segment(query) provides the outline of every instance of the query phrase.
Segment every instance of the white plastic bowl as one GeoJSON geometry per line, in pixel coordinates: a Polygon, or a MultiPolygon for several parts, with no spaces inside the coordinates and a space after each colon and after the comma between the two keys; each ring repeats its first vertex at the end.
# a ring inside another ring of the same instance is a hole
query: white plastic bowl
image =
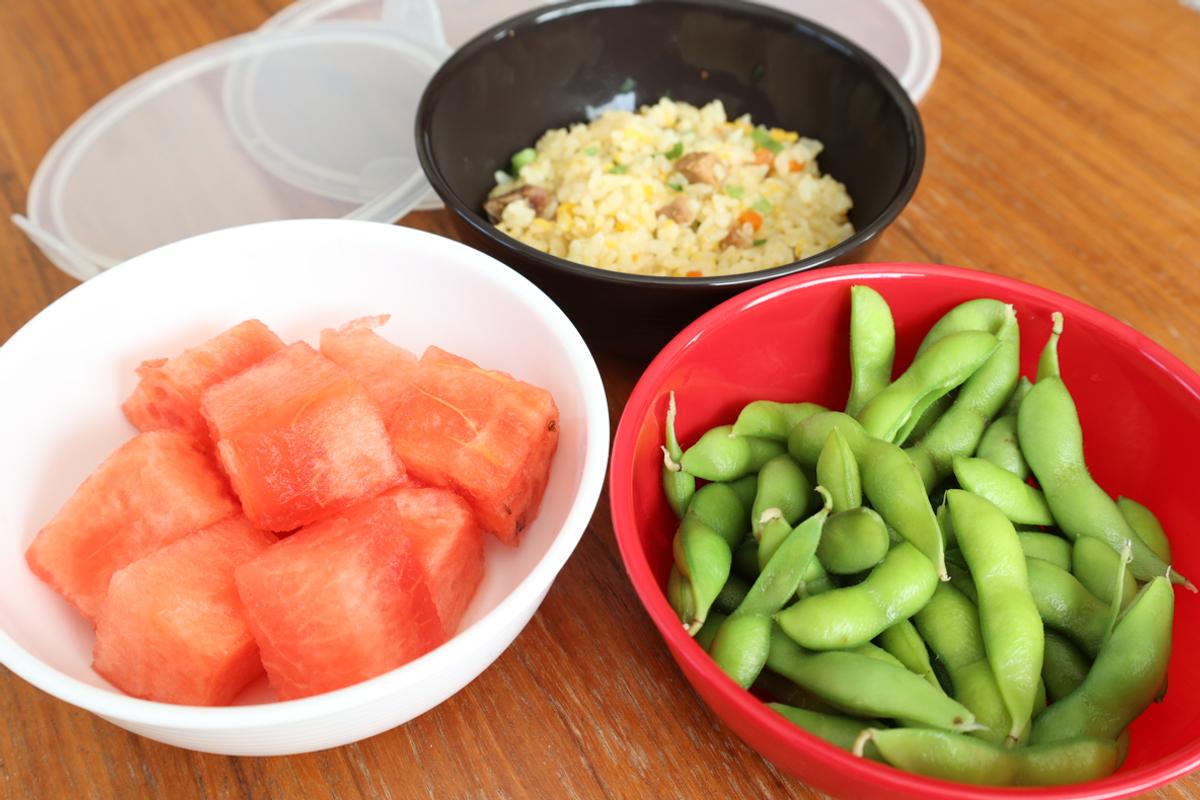
{"type": "Polygon", "coordinates": [[[292,754],[343,745],[395,727],[430,709],[462,688],[493,662],[526,625],[579,540],[595,508],[604,478],[609,439],[607,399],[594,360],[577,331],[552,301],[525,279],[485,254],[428,233],[376,223],[333,220],[269,222],[206,234],[148,252],[79,286],[38,315],[0,348],[0,607],[0,661],[21,677],[52,695],[151,739],[196,750],[233,755],[292,754]],[[30,572],[22,555],[37,531],[107,454],[135,433],[118,408],[135,384],[134,368],[142,359],[172,355],[247,318],[260,318],[286,340],[314,340],[320,329],[379,312],[393,315],[381,334],[417,353],[432,343],[551,390],[561,413],[561,434],[541,512],[515,550],[487,538],[487,574],[458,634],[443,646],[399,669],[344,689],[301,700],[276,702],[263,681],[248,689],[233,707],[202,708],[150,702],[121,694],[90,669],[93,636],[89,624],[30,572]]]}

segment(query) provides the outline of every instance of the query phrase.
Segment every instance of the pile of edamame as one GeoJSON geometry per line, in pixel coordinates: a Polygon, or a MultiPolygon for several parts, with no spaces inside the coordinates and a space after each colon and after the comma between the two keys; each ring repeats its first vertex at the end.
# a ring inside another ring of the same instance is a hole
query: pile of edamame
{"type": "Polygon", "coordinates": [[[1166,691],[1175,583],[1196,591],[1171,565],[1169,540],[1151,510],[1127,498],[1112,499],[1087,472],[1076,406],[1059,374],[1058,347],[1064,321],[1057,311],[1033,381],[1019,376],[1019,330],[1014,307],[994,299],[973,299],[950,310],[928,332],[909,367],[892,380],[896,329],[884,297],[865,285],[851,288],[850,356],[852,384],[844,412],[805,402],[754,401],[730,424],[710,429],[685,451],[676,439],[674,394],[667,413],[662,486],[679,521],[667,594],[683,625],[733,681],[779,701],[770,705],[794,724],[856,754],[919,774],[967,783],[1035,786],[1084,782],[1115,772],[1127,752],[1127,725],[1166,691]]]}

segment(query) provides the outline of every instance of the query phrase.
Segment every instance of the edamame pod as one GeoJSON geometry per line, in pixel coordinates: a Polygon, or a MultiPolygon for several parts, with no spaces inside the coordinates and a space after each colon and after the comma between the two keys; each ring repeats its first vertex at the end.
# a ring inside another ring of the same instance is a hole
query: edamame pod
{"type": "Polygon", "coordinates": [[[851,575],[871,569],[881,562],[888,552],[890,543],[887,527],[882,518],[871,509],[862,506],[831,515],[825,524],[817,551],[817,556],[823,568],[832,574],[851,575]]]}
{"type": "Polygon", "coordinates": [[[1064,570],[1070,570],[1072,561],[1072,545],[1066,540],[1054,534],[1029,531],[1018,531],[1018,537],[1023,551],[1027,558],[1037,558],[1048,562],[1064,570]]]}
{"type": "Polygon", "coordinates": [[[771,621],[769,616],[749,614],[738,615],[734,614],[724,621],[715,636],[708,651],[715,663],[736,683],[743,688],[748,688],[758,676],[767,660],[767,654],[770,644],[771,621]]]}
{"type": "Polygon", "coordinates": [[[867,403],[857,416],[868,435],[894,443],[910,423],[914,425],[930,404],[966,381],[995,351],[999,343],[994,335],[980,331],[962,331],[948,335],[935,343],[924,353],[918,356],[904,373],[867,403]]]}
{"type": "Polygon", "coordinates": [[[836,588],[821,565],[818,559],[812,559],[797,588],[796,594],[799,599],[828,591],[836,588]]]}
{"type": "Polygon", "coordinates": [[[681,580],[687,582],[687,590],[680,588],[674,592],[680,605],[675,606],[677,611],[691,610],[690,618],[681,615],[681,620],[690,635],[694,635],[704,623],[708,612],[729,577],[731,562],[731,552],[728,542],[709,527],[695,518],[688,516],[682,521],[673,542],[673,551],[676,567],[681,580]]]}
{"type": "Polygon", "coordinates": [[[1038,612],[1047,628],[1052,628],[1067,636],[1090,655],[1096,655],[1107,632],[1110,606],[1096,598],[1069,572],[1040,559],[1028,558],[1026,563],[1030,591],[1038,612]]]}
{"type": "Polygon", "coordinates": [[[819,485],[815,490],[824,502],[822,508],[794,528],[778,548],[748,591],[744,600],[733,613],[734,616],[751,614],[770,615],[778,611],[791,599],[816,552],[824,524],[831,508],[830,495],[819,485]]]}
{"type": "Polygon", "coordinates": [[[693,639],[706,651],[710,650],[712,643],[715,638],[718,631],[727,619],[727,614],[716,611],[711,611],[704,623],[693,639]]]}
{"type": "Polygon", "coordinates": [[[750,509],[757,493],[757,484],[758,478],[757,474],[750,474],[738,479],[731,481],[726,484],[734,493],[738,498],[745,509],[750,509]]]}
{"type": "Polygon", "coordinates": [[[767,667],[835,706],[847,712],[868,717],[903,719],[945,730],[967,731],[975,729],[975,720],[970,711],[938,689],[908,670],[865,655],[843,651],[808,653],[796,644],[775,625],[771,633],[767,667]]]}
{"type": "Polygon", "coordinates": [[[862,427],[853,417],[840,412],[822,412],[814,415],[799,423],[792,431],[788,439],[788,453],[803,466],[810,469],[816,469],[820,454],[831,432],[837,429],[860,464],[865,446],[869,439],[862,427]]]}
{"type": "Polygon", "coordinates": [[[952,404],[909,451],[921,472],[927,488],[932,489],[950,474],[954,458],[972,455],[977,449],[988,423],[996,416],[1018,383],[1020,353],[1019,328],[1013,307],[997,300],[984,298],[963,303],[944,316],[931,330],[922,346],[932,350],[943,339],[958,332],[972,330],[986,332],[996,337],[997,345],[994,351],[962,385],[952,404]]]}
{"type": "Polygon", "coordinates": [[[940,687],[932,668],[926,644],[911,621],[905,619],[884,630],[878,637],[879,646],[892,655],[904,666],[911,671],[921,676],[934,685],[940,687]]]}
{"type": "Polygon", "coordinates": [[[1111,604],[1119,585],[1120,589],[1120,608],[1125,608],[1137,593],[1137,583],[1133,577],[1125,568],[1125,563],[1121,555],[1115,552],[1105,543],[1089,537],[1081,537],[1075,541],[1072,550],[1071,571],[1084,587],[1099,600],[1106,604],[1111,604]]]}
{"type": "Polygon", "coordinates": [[[731,547],[736,546],[750,529],[749,518],[749,505],[743,502],[731,485],[720,483],[710,483],[700,488],[694,495],[681,524],[686,524],[691,520],[700,522],[719,534],[731,547]]]}
{"type": "Polygon", "coordinates": [[[862,492],[860,471],[852,449],[836,427],[830,433],[819,455],[816,470],[818,482],[828,490],[833,500],[833,511],[837,513],[862,506],[862,492]]]}
{"type": "Polygon", "coordinates": [[[1065,637],[1054,631],[1048,629],[1045,633],[1045,645],[1043,669],[1042,674],[1048,697],[1051,702],[1057,702],[1075,690],[1083,681],[1091,667],[1091,661],[1073,644],[1065,637]]]}
{"type": "MultiPolygon", "coordinates": [[[[1082,447],[1082,434],[1074,402],[1060,378],[1051,376],[1038,381],[1022,403],[1018,416],[1018,435],[1022,451],[1040,485],[1055,520],[1064,533],[1073,539],[1088,535],[1103,541],[1118,552],[1127,540],[1132,540],[1132,561],[1130,567],[1135,579],[1146,580],[1166,574],[1168,565],[1135,535],[1115,503],[1091,477],[1087,470],[1082,447]]],[[[1194,587],[1178,573],[1171,572],[1172,581],[1183,584],[1194,591],[1194,587]]]]}
{"type": "Polygon", "coordinates": [[[1063,316],[1061,312],[1055,311],[1051,313],[1052,323],[1052,331],[1039,357],[1036,378],[1039,382],[1048,377],[1060,377],[1060,373],[1058,353],[1058,343],[1063,331],[1063,316]]]}
{"type": "Polygon", "coordinates": [[[946,669],[955,698],[972,711],[982,729],[972,734],[996,742],[1004,742],[1011,725],[1011,718],[1001,696],[984,647],[978,612],[974,603],[951,583],[940,583],[929,602],[912,618],[915,626],[939,661],[946,669]]]}
{"type": "Polygon", "coordinates": [[[1171,563],[1171,551],[1169,541],[1161,524],[1155,515],[1145,506],[1127,497],[1118,497],[1117,505],[1120,512],[1140,540],[1164,562],[1171,563]]]}
{"type": "Polygon", "coordinates": [[[859,460],[861,467],[864,493],[872,505],[886,523],[912,544],[932,562],[939,578],[947,580],[944,556],[945,542],[918,470],[905,453],[898,446],[877,440],[869,440],[863,444],[863,452],[859,460]]]}
{"type": "Polygon", "coordinates": [[[676,565],[672,565],[669,575],[666,590],[667,600],[686,628],[696,615],[695,599],[692,595],[690,584],[684,577],[676,565]]]}
{"type": "Polygon", "coordinates": [[[975,455],[992,463],[1010,472],[1023,481],[1030,476],[1029,468],[1020,450],[1017,440],[1017,416],[1013,414],[997,418],[985,430],[976,449],[975,455]]]}
{"type": "Polygon", "coordinates": [[[937,575],[930,561],[909,542],[894,547],[884,560],[861,583],[802,599],[775,616],[779,625],[788,636],[804,647],[821,650],[852,647],[866,643],[898,621],[912,616],[930,599],[938,582],[937,575]]]}
{"type": "Polygon", "coordinates": [[[954,458],[952,471],[962,488],[987,500],[997,507],[1013,523],[1031,525],[1054,525],[1054,519],[1042,493],[1026,483],[1012,473],[982,458],[963,458],[954,458]]]}
{"type": "Polygon", "coordinates": [[[863,732],[855,742],[854,752],[861,755],[869,744],[874,743],[886,763],[909,772],[959,783],[1002,786],[1051,786],[1080,783],[1098,779],[1114,773],[1120,763],[1116,742],[1097,738],[1082,738],[1038,746],[1011,749],[978,739],[933,730],[912,728],[872,729],[863,732]]]}
{"type": "MultiPolygon", "coordinates": [[[[796,726],[846,751],[851,751],[855,741],[860,732],[873,724],[870,720],[808,710],[776,703],[767,703],[768,707],[783,716],[796,726]]],[[[863,756],[879,761],[878,752],[871,744],[864,749],[863,756]]]]}
{"type": "Polygon", "coordinates": [[[1009,740],[1017,741],[1030,720],[1042,666],[1044,641],[1042,622],[1030,591],[1025,557],[1013,526],[998,508],[983,498],[961,490],[951,490],[946,493],[946,501],[959,546],[971,572],[979,600],[978,609],[986,653],[1002,697],[1011,717],[1009,740]]]}
{"type": "Polygon", "coordinates": [[[742,409],[731,430],[736,436],[749,436],[786,441],[790,432],[799,422],[814,414],[829,410],[820,405],[806,402],[788,403],[761,400],[751,402],[742,409]]]}
{"type": "Polygon", "coordinates": [[[780,441],[749,436],[737,436],[732,433],[732,425],[723,425],[712,429],[703,434],[697,442],[683,452],[680,463],[683,470],[699,478],[710,481],[733,481],[759,470],[767,461],[783,452],[785,448],[780,441]]]}
{"type": "Polygon", "coordinates": [[[851,388],[845,412],[854,416],[872,399],[890,383],[895,351],[895,336],[894,323],[889,306],[879,293],[869,287],[860,285],[851,287],[850,357],[851,371],[851,388]]]}
{"type": "Polygon", "coordinates": [[[1008,399],[1001,411],[999,416],[1016,416],[1024,398],[1033,387],[1033,383],[1026,377],[1020,377],[1012,394],[1008,399]]]}
{"type": "Polygon", "coordinates": [[[1113,739],[1155,699],[1166,677],[1170,654],[1174,598],[1170,583],[1160,576],[1145,586],[1121,618],[1081,684],[1066,697],[1050,706],[1034,723],[1030,741],[1035,744],[1087,736],[1113,739]]]}
{"type": "Polygon", "coordinates": [[[678,518],[683,517],[696,489],[695,477],[681,469],[679,462],[682,457],[682,450],[677,440],[675,428],[676,409],[675,396],[673,390],[669,395],[665,426],[661,482],[666,499],[678,518]]]}
{"type": "Polygon", "coordinates": [[[785,520],[789,530],[806,513],[812,491],[812,487],[800,466],[785,452],[764,463],[758,473],[757,490],[751,509],[751,529],[756,538],[760,538],[763,526],[773,519],[785,520]]]}

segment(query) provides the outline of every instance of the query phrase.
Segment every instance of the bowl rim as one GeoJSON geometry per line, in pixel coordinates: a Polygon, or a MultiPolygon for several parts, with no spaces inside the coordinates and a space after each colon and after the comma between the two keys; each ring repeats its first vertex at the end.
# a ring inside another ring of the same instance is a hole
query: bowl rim
{"type": "Polygon", "coordinates": [[[617,426],[609,469],[609,497],[614,533],[625,570],[644,608],[675,657],[705,678],[707,687],[756,725],[795,751],[833,764],[840,771],[875,788],[934,798],[961,798],[965,800],[994,800],[1018,795],[1042,800],[1076,798],[1117,798],[1148,791],[1200,768],[1200,739],[1150,764],[1097,781],[1040,789],[976,786],[923,777],[856,757],[793,725],[726,676],[692,638],[685,634],[650,568],[637,536],[638,522],[632,501],[632,464],[638,431],[667,373],[694,341],[748,308],[823,283],[849,284],[861,279],[904,277],[931,277],[982,280],[1003,294],[1020,294],[1053,304],[1070,317],[1086,319],[1112,332],[1118,340],[1135,347],[1169,374],[1200,403],[1200,375],[1156,342],[1120,320],[1078,300],[1022,280],[968,268],[923,263],[889,262],[847,265],[784,277],[743,292],[708,311],[674,337],[653,359],[633,388],[617,426]]]}
{"type": "Polygon", "coordinates": [[[650,287],[669,287],[676,291],[699,292],[718,287],[739,288],[831,264],[873,241],[906,208],[922,176],[926,150],[923,124],[914,102],[898,81],[874,56],[847,38],[815,22],[780,9],[742,0],[568,0],[521,13],[485,30],[457,49],[438,69],[421,95],[414,123],[417,157],[429,182],[448,208],[478,235],[540,267],[611,284],[650,287]],[[455,71],[494,42],[545,23],[577,14],[652,4],[701,6],[786,23],[801,33],[816,39],[866,68],[898,107],[906,125],[907,162],[901,184],[880,213],[845,240],[810,257],[767,269],[729,275],[688,278],[633,274],[583,265],[538,250],[502,233],[450,187],[434,155],[430,130],[434,108],[439,102],[442,89],[455,71]]]}
{"type": "Polygon", "coordinates": [[[549,325],[565,348],[581,396],[586,435],[578,489],[547,551],[524,578],[485,615],[430,652],[389,672],[344,688],[304,698],[247,705],[209,707],[172,704],[138,698],[80,681],[38,659],[0,628],[0,662],[25,681],[59,699],[101,716],[175,730],[212,731],[223,729],[248,729],[305,721],[383,700],[406,688],[419,685],[439,672],[439,665],[467,660],[477,649],[486,649],[507,620],[519,617],[526,609],[535,610],[578,544],[591,519],[604,486],[610,431],[607,395],[594,358],[578,331],[556,304],[531,282],[486,254],[451,239],[420,230],[371,221],[330,219],[268,221],[213,231],[171,243],[128,260],[71,289],[32,318],[0,348],[0,375],[5,371],[11,344],[26,338],[75,304],[88,302],[111,283],[135,281],[144,271],[169,269],[180,252],[226,238],[235,249],[247,241],[308,235],[344,241],[351,238],[392,237],[401,250],[443,253],[462,262],[468,270],[493,277],[549,325]]]}

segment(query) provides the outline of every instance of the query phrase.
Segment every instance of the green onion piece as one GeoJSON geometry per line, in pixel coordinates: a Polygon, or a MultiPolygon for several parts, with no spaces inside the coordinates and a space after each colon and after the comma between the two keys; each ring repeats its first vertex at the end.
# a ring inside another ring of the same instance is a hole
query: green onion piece
{"type": "Polygon", "coordinates": [[[597,145],[591,145],[583,151],[586,155],[591,156],[596,156],[599,151],[597,145]]]}
{"type": "Polygon", "coordinates": [[[758,247],[763,245],[768,241],[765,239],[754,239],[752,245],[754,247],[758,247]]]}
{"type": "Polygon", "coordinates": [[[683,192],[683,186],[679,184],[671,182],[667,182],[667,186],[671,189],[676,192],[683,192]]]}
{"type": "Polygon", "coordinates": [[[759,197],[751,206],[752,209],[763,215],[769,214],[772,209],[772,204],[764,198],[759,197]]]}
{"type": "Polygon", "coordinates": [[[609,174],[617,174],[615,175],[625,174],[628,170],[628,165],[622,164],[617,164],[608,170],[609,174]]]}
{"type": "Polygon", "coordinates": [[[678,142],[663,154],[668,160],[677,160],[683,153],[683,146],[682,142],[678,142]]]}
{"type": "Polygon", "coordinates": [[[739,198],[743,195],[744,191],[743,187],[735,185],[727,185],[724,187],[724,191],[729,197],[739,198]]]}
{"type": "Polygon", "coordinates": [[[772,138],[769,132],[765,127],[759,126],[754,129],[750,135],[753,142],[759,146],[767,149],[774,154],[778,154],[783,149],[783,145],[772,138]]]}
{"type": "Polygon", "coordinates": [[[517,175],[522,167],[533,163],[536,159],[536,151],[532,148],[525,148],[512,156],[511,161],[513,174],[517,175]]]}
{"type": "Polygon", "coordinates": [[[636,86],[636,82],[632,77],[627,77],[622,83],[618,89],[618,93],[626,93],[632,91],[636,86]]]}

